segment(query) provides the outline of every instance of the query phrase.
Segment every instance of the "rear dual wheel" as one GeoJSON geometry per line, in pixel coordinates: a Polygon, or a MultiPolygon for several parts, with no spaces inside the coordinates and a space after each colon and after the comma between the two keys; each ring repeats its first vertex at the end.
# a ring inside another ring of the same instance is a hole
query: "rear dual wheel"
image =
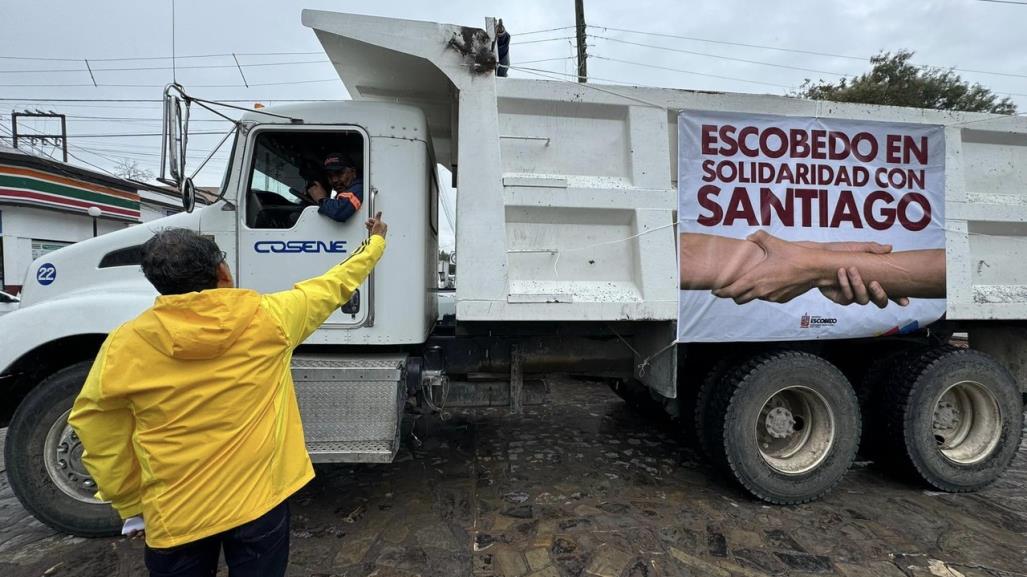
{"type": "Polygon", "coordinates": [[[1008,467],[1020,446],[1023,424],[1023,404],[1021,394],[1012,375],[990,356],[977,351],[952,347],[938,347],[921,354],[894,370],[883,396],[885,401],[885,461],[939,490],[951,492],[966,492],[980,489],[997,479],[1008,467]]]}
{"type": "MultiPolygon", "coordinates": [[[[697,436],[706,455],[754,496],[776,504],[794,504],[816,500],[839,482],[855,457],[861,434],[860,404],[849,382],[832,364],[814,355],[793,351],[765,353],[745,360],[718,363],[709,371],[699,391],[696,412],[697,436]]],[[[991,357],[977,351],[947,347],[905,351],[874,368],[872,380],[880,384],[866,402],[868,434],[887,463],[922,480],[935,489],[951,492],[975,491],[991,483],[1007,469],[1021,442],[1023,423],[1022,396],[1012,375],[991,357]]]]}
{"type": "Polygon", "coordinates": [[[860,437],[859,403],[851,386],[842,373],[830,363],[818,356],[796,351],[782,351],[755,356],[730,370],[715,366],[720,373],[709,376],[700,395],[703,410],[697,410],[697,424],[708,456],[754,496],[775,504],[797,504],[815,500],[829,491],[839,482],[854,460],[860,437]]]}

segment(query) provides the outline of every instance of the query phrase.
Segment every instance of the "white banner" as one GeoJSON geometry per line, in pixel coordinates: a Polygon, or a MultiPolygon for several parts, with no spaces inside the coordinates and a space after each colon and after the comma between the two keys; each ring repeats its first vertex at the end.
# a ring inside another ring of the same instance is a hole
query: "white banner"
{"type": "Polygon", "coordinates": [[[944,201],[944,130],[941,126],[734,113],[683,111],[679,116],[679,252],[680,290],[678,340],[684,342],[714,342],[851,338],[909,332],[939,319],[945,312],[944,201]]]}

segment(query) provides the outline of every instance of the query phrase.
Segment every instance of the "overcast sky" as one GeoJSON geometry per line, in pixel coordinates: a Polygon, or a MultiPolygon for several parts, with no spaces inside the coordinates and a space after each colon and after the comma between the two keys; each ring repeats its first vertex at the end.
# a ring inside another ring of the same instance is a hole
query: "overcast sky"
{"type": "MultiPolygon", "coordinates": [[[[704,90],[786,94],[808,78],[832,80],[868,70],[866,58],[882,50],[914,49],[917,63],[957,68],[962,76],[1011,98],[1027,113],[1027,53],[1024,49],[1027,5],[976,0],[795,0],[788,2],[729,0],[672,1],[662,0],[585,0],[586,21],[589,25],[589,76],[622,83],[704,90]],[[610,28],[688,37],[692,39],[619,31],[610,28]]],[[[0,22],[5,23],[0,45],[0,136],[9,136],[12,111],[39,109],[67,114],[71,162],[113,170],[116,163],[126,159],[159,173],[160,99],[163,85],[172,79],[172,0],[127,1],[0,0],[0,22]],[[89,99],[83,102],[61,102],[47,99],[89,99]],[[112,99],[150,100],[114,103],[112,99]]],[[[345,91],[311,31],[300,24],[300,10],[308,8],[480,26],[486,16],[502,17],[513,36],[512,64],[542,60],[525,66],[567,74],[575,73],[573,29],[525,33],[574,25],[574,0],[502,2],[452,0],[445,2],[403,1],[297,1],[176,0],[175,43],[177,78],[194,95],[219,100],[238,100],[244,106],[281,100],[347,98],[345,91]],[[248,89],[232,54],[239,59],[248,89]]],[[[207,113],[196,112],[190,128],[199,133],[190,137],[190,165],[196,167],[231,125],[207,113]]],[[[228,146],[218,152],[196,180],[199,185],[219,185],[228,146]]],[[[43,121],[21,123],[22,131],[47,131],[57,128],[43,121]]],[[[510,76],[530,77],[526,72],[513,71],[510,76]]],[[[48,146],[43,152],[60,154],[48,146]]]]}

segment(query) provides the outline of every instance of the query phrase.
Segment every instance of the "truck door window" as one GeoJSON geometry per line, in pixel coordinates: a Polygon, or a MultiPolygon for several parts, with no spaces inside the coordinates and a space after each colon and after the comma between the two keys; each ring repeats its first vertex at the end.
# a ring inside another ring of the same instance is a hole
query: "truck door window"
{"type": "Polygon", "coordinates": [[[315,204],[308,196],[306,190],[314,181],[320,181],[325,189],[330,191],[331,187],[323,170],[324,159],[333,152],[342,152],[357,160],[361,157],[363,149],[362,137],[357,132],[290,132],[268,131],[258,135],[254,149],[245,206],[246,223],[249,228],[289,229],[294,226],[302,212],[308,208],[315,210],[315,204]]]}

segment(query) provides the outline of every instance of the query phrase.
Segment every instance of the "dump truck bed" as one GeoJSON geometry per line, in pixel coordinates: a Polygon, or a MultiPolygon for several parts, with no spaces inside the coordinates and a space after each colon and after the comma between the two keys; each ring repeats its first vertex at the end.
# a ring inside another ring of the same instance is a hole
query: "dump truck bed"
{"type": "Polygon", "coordinates": [[[739,94],[495,77],[489,57],[492,30],[305,10],[303,23],[313,28],[353,98],[408,103],[422,107],[429,119],[437,161],[454,171],[457,189],[458,319],[465,321],[571,321],[676,320],[678,311],[677,237],[675,229],[677,200],[678,116],[684,110],[713,111],[936,125],[945,126],[945,213],[948,319],[1027,319],[1027,118],[815,101],[769,95],[739,94]]]}

